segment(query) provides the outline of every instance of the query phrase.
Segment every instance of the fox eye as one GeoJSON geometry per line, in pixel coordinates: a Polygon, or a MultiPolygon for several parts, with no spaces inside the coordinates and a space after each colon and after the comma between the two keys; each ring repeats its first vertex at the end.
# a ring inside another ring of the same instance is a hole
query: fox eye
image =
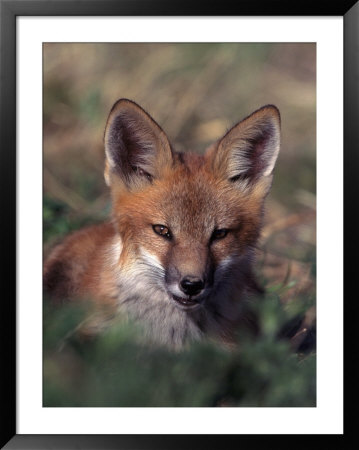
{"type": "Polygon", "coordinates": [[[157,224],[152,226],[155,233],[169,240],[173,239],[172,238],[172,235],[168,227],[167,227],[163,225],[157,224]]]}
{"type": "Polygon", "coordinates": [[[142,177],[146,177],[149,181],[152,181],[153,177],[149,173],[145,171],[141,168],[137,166],[132,166],[133,171],[138,175],[142,177]]]}
{"type": "Polygon", "coordinates": [[[211,238],[211,241],[216,240],[222,239],[227,236],[229,230],[227,229],[218,229],[213,231],[211,238]]]}

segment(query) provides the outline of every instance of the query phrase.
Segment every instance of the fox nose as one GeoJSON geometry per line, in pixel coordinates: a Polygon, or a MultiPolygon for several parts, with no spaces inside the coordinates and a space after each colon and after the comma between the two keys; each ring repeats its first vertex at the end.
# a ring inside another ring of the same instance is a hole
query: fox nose
{"type": "Polygon", "coordinates": [[[192,296],[196,295],[202,291],[204,287],[204,281],[198,278],[191,277],[187,276],[188,277],[183,278],[180,283],[181,290],[187,295],[192,296]]]}

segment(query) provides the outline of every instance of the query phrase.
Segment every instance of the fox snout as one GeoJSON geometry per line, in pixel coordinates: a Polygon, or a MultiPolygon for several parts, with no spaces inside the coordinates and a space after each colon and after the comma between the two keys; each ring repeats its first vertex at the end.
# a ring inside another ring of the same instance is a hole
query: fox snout
{"type": "Polygon", "coordinates": [[[180,287],[183,292],[187,295],[190,296],[194,296],[200,294],[203,290],[205,286],[205,281],[197,277],[194,277],[189,275],[189,276],[184,277],[180,282],[180,287]]]}
{"type": "Polygon", "coordinates": [[[210,280],[211,279],[209,271],[205,269],[206,264],[199,264],[199,260],[196,264],[187,264],[176,266],[171,264],[166,273],[166,283],[167,289],[174,300],[182,306],[189,307],[193,307],[198,306],[203,303],[204,298],[209,291],[211,285],[210,280]]]}

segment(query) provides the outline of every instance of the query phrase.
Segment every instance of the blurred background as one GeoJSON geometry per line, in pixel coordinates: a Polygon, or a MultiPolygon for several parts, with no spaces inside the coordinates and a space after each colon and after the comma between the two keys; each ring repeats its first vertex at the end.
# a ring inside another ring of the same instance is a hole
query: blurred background
{"type": "Polygon", "coordinates": [[[280,109],[282,121],[282,145],[276,168],[272,190],[268,198],[265,224],[257,255],[257,275],[268,292],[257,311],[262,327],[260,338],[241,336],[241,347],[230,354],[212,344],[200,344],[180,354],[172,355],[164,349],[144,349],[138,344],[131,328],[115,327],[94,341],[80,343],[73,332],[86,313],[82,308],[66,305],[59,308],[44,306],[44,406],[315,406],[315,351],[316,199],[316,47],[312,43],[176,44],[64,44],[50,43],[43,46],[44,182],[44,253],[71,230],[106,219],[110,212],[109,193],[103,178],[104,152],[102,139],[107,116],[114,102],[122,96],[136,101],[160,124],[177,150],[201,153],[233,125],[261,106],[271,103],[280,109]],[[284,324],[293,328],[294,337],[289,342],[281,339],[284,324]],[[193,385],[182,379],[184,374],[190,374],[193,385]]]}

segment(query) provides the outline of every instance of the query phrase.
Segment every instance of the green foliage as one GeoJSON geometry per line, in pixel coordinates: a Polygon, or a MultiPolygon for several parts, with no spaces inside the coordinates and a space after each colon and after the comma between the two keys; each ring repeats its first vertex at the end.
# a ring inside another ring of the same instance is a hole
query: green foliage
{"type": "Polygon", "coordinates": [[[70,209],[68,205],[62,202],[45,195],[43,201],[43,232],[44,242],[47,243],[55,239],[57,240],[63,237],[70,232],[78,229],[84,226],[92,224],[94,221],[93,217],[86,215],[80,215],[76,214],[70,209]]]}
{"type": "Polygon", "coordinates": [[[199,407],[222,406],[255,406],[286,407],[315,406],[315,379],[316,367],[315,354],[299,355],[293,352],[288,341],[277,337],[279,329],[297,313],[298,309],[284,308],[279,302],[278,289],[257,302],[257,306],[262,332],[256,339],[244,332],[240,333],[238,347],[228,350],[212,342],[195,343],[181,352],[174,352],[162,347],[150,347],[141,341],[140,332],[133,324],[114,324],[98,337],[86,340],[76,335],[76,326],[87,313],[83,306],[64,305],[58,308],[45,308],[44,327],[44,406],[131,406],[135,407],[156,406],[195,406],[199,407]]]}
{"type": "Polygon", "coordinates": [[[70,224],[68,220],[66,220],[66,214],[68,207],[64,204],[48,197],[44,195],[43,208],[43,220],[44,240],[45,242],[49,239],[54,236],[60,236],[66,234],[70,229],[70,224]]]}

